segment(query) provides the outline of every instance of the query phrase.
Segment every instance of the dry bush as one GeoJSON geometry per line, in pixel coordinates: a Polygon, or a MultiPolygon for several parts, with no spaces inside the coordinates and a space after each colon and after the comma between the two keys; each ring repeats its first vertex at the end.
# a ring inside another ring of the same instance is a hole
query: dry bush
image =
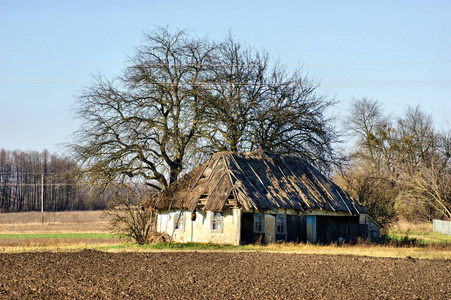
{"type": "Polygon", "coordinates": [[[111,221],[111,230],[115,233],[123,237],[129,238],[141,245],[149,243],[152,235],[156,232],[157,211],[149,208],[145,208],[144,204],[151,196],[153,192],[141,186],[130,183],[128,184],[118,185],[113,194],[112,200],[110,203],[111,208],[107,212],[108,215],[111,221]]]}
{"type": "Polygon", "coordinates": [[[164,232],[156,232],[156,231],[152,233],[148,240],[150,244],[151,243],[162,243],[169,242],[171,239],[170,235],[168,233],[164,232]]]}

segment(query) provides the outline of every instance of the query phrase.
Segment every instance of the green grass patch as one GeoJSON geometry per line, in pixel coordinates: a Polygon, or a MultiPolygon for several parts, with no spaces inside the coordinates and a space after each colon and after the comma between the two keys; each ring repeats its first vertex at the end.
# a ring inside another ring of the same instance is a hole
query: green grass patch
{"type": "Polygon", "coordinates": [[[0,239],[34,239],[32,238],[49,239],[101,239],[118,238],[118,236],[114,234],[102,233],[47,233],[49,234],[43,233],[37,234],[0,234],[0,239]]]}
{"type": "Polygon", "coordinates": [[[451,236],[431,231],[411,231],[409,230],[405,231],[395,230],[391,230],[381,236],[381,240],[384,242],[391,242],[409,244],[415,244],[419,245],[424,244],[451,244],[451,236]]]}
{"type": "Polygon", "coordinates": [[[410,237],[408,234],[400,235],[386,234],[382,234],[381,237],[381,243],[384,245],[388,245],[398,247],[405,247],[420,246],[424,244],[423,242],[414,237],[410,237]]]}

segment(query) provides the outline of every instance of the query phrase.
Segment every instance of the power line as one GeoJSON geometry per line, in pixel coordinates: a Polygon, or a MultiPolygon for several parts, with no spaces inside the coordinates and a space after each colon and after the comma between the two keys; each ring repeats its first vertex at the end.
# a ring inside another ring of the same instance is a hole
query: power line
{"type": "Polygon", "coordinates": [[[46,183],[42,184],[39,182],[37,183],[19,183],[15,184],[11,183],[0,183],[0,187],[8,186],[9,187],[24,187],[28,186],[39,187],[43,185],[44,186],[58,187],[65,186],[80,186],[83,184],[69,183],[53,183],[55,184],[50,183],[46,183]]]}
{"type": "Polygon", "coordinates": [[[427,85],[438,86],[442,86],[451,85],[451,81],[415,81],[410,82],[336,82],[322,83],[321,86],[422,86],[427,85]]]}
{"type": "Polygon", "coordinates": [[[0,63],[11,63],[16,64],[20,63],[25,64],[58,64],[65,65],[69,64],[78,65],[96,65],[100,64],[105,65],[122,65],[122,63],[112,62],[103,62],[97,61],[99,62],[91,61],[62,61],[42,60],[10,60],[0,59],[0,63]]]}
{"type": "MultiPolygon", "coordinates": [[[[407,81],[403,82],[397,81],[391,82],[322,82],[319,86],[444,86],[451,85],[451,81],[407,81]]],[[[183,87],[200,86],[204,87],[221,86],[231,85],[238,86],[271,86],[302,85],[302,83],[294,83],[292,82],[281,84],[252,83],[230,82],[211,83],[209,82],[186,82],[177,84],[178,87],[183,87]]],[[[5,79],[8,81],[30,83],[39,83],[62,84],[91,84],[96,83],[93,81],[64,80],[54,80],[50,79],[46,80],[36,79],[5,79]]],[[[153,81],[148,83],[150,84],[171,86],[175,83],[167,82],[153,81]]]]}
{"type": "Polygon", "coordinates": [[[22,83],[31,83],[44,84],[48,83],[55,84],[88,84],[95,83],[95,81],[81,80],[76,80],[70,79],[66,80],[46,79],[26,78],[2,78],[1,81],[11,82],[22,83]]]}
{"type": "MultiPolygon", "coordinates": [[[[323,63],[287,64],[280,64],[283,66],[318,66],[373,66],[396,65],[430,65],[451,64],[451,61],[427,61],[425,62],[379,62],[357,63],[323,63]]],[[[98,61],[63,61],[41,60],[10,60],[0,59],[0,63],[11,63],[15,64],[19,63],[28,64],[56,64],[93,65],[97,64],[112,65],[123,65],[123,63],[114,62],[98,61]]],[[[242,63],[240,64],[210,64],[205,66],[220,66],[224,67],[237,66],[260,65],[259,64],[247,63],[242,63]]],[[[180,64],[179,67],[195,66],[195,64],[180,64]]],[[[159,66],[159,64],[146,64],[146,66],[159,66]]]]}
{"type": "Polygon", "coordinates": [[[61,175],[61,173],[51,173],[45,172],[47,173],[41,172],[22,172],[12,171],[8,172],[6,171],[2,171],[1,170],[0,175],[4,174],[9,175],[43,175],[61,175]]]}
{"type": "Polygon", "coordinates": [[[316,64],[305,64],[302,66],[310,66],[308,67],[317,66],[379,66],[400,65],[434,65],[447,64],[451,64],[451,62],[448,62],[444,61],[442,62],[390,62],[370,63],[336,63],[316,64]]]}

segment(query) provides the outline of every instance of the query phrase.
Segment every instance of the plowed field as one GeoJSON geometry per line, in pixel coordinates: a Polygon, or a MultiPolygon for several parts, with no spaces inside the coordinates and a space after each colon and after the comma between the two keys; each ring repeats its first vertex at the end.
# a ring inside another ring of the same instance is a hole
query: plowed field
{"type": "Polygon", "coordinates": [[[451,299],[451,260],[396,259],[348,256],[311,255],[253,252],[166,252],[144,253],[110,253],[85,250],[80,252],[40,253],[0,253],[0,299],[96,299],[124,299],[128,298],[145,299],[298,299],[451,299]]]}

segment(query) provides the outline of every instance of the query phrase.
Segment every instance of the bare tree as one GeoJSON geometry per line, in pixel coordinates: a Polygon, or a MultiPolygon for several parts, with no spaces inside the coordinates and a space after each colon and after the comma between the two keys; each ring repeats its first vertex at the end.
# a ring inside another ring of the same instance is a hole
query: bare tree
{"type": "Polygon", "coordinates": [[[331,144],[338,142],[339,135],[334,128],[334,118],[326,116],[325,112],[336,103],[333,99],[328,100],[325,96],[315,93],[318,85],[303,75],[302,70],[298,68],[290,74],[285,67],[275,64],[269,76],[265,81],[267,86],[259,105],[256,116],[252,122],[251,130],[249,134],[251,144],[254,148],[261,142],[273,152],[281,154],[296,154],[312,163],[323,170],[327,170],[336,158],[331,144]]]}
{"type": "Polygon", "coordinates": [[[430,167],[421,166],[415,173],[402,179],[403,188],[398,197],[397,201],[400,211],[406,216],[413,219],[415,218],[425,220],[430,220],[434,217],[444,219],[451,220],[451,171],[449,167],[441,172],[436,168],[439,166],[428,166],[430,167]]]}
{"type": "Polygon", "coordinates": [[[366,170],[379,174],[385,170],[382,157],[384,151],[380,148],[385,146],[386,135],[382,132],[391,132],[389,124],[389,117],[385,116],[379,103],[375,100],[364,98],[360,99],[353,99],[351,103],[351,108],[349,113],[349,117],[345,122],[345,129],[349,132],[350,136],[356,138],[356,148],[351,155],[364,162],[370,168],[366,170]]]}
{"type": "Polygon", "coordinates": [[[333,118],[327,117],[324,112],[335,104],[335,100],[329,100],[324,96],[316,94],[317,85],[302,73],[302,69],[298,68],[291,72],[279,63],[271,61],[267,53],[257,51],[237,42],[229,35],[226,41],[218,46],[218,64],[213,70],[212,84],[213,88],[207,111],[208,125],[208,142],[205,144],[215,150],[246,151],[254,150],[262,143],[272,152],[282,154],[296,154],[308,160],[319,167],[326,167],[335,159],[332,144],[338,141],[338,135],[333,126],[333,118]]]}
{"type": "Polygon", "coordinates": [[[157,215],[156,211],[150,208],[144,208],[143,205],[155,191],[148,188],[128,182],[129,183],[114,184],[110,184],[110,192],[112,192],[112,198],[110,202],[110,209],[106,211],[111,221],[112,231],[121,236],[129,238],[141,245],[148,243],[153,235],[156,231],[157,219],[157,215]]]}
{"type": "Polygon", "coordinates": [[[399,183],[402,187],[401,192],[397,199],[398,205],[403,214],[407,216],[416,216],[424,220],[429,220],[435,217],[447,219],[451,219],[451,166],[450,162],[451,154],[449,150],[451,146],[451,130],[436,132],[432,126],[432,121],[430,117],[422,112],[418,109],[409,109],[405,118],[400,122],[405,132],[402,149],[402,164],[399,165],[400,172],[399,183]]]}
{"type": "Polygon", "coordinates": [[[215,151],[241,151],[246,149],[245,142],[249,135],[250,125],[256,116],[257,109],[262,105],[263,99],[262,94],[264,94],[267,87],[265,83],[268,60],[268,55],[264,53],[262,54],[234,40],[230,34],[224,43],[219,44],[214,68],[212,68],[210,77],[211,97],[208,102],[208,107],[206,112],[207,124],[205,135],[207,140],[206,144],[206,148],[215,151]]]}
{"type": "Polygon", "coordinates": [[[369,214],[384,227],[390,226],[398,220],[398,212],[396,209],[396,198],[399,192],[398,189],[389,178],[382,176],[376,176],[373,172],[368,171],[368,167],[361,163],[363,162],[358,163],[352,159],[350,163],[340,165],[341,169],[341,175],[334,179],[339,184],[355,199],[356,199],[367,208],[369,214]]]}
{"type": "Polygon", "coordinates": [[[85,171],[94,181],[103,180],[107,182],[121,176],[138,177],[150,186],[159,189],[164,188],[177,179],[184,167],[185,157],[196,140],[203,121],[203,114],[205,103],[204,73],[211,64],[211,54],[214,48],[207,40],[190,37],[186,31],[172,33],[165,29],[159,29],[146,36],[146,44],[138,49],[124,75],[112,81],[107,80],[100,76],[96,77],[96,83],[87,88],[79,99],[76,108],[77,114],[84,122],[80,130],[76,132],[76,142],[70,146],[77,158],[81,160],[85,171]],[[164,177],[167,172],[169,178],[164,177]]]}
{"type": "MultiPolygon", "coordinates": [[[[390,118],[384,115],[377,101],[365,99],[353,101],[350,116],[346,125],[350,132],[357,137],[356,147],[350,154],[350,166],[342,170],[342,175],[347,183],[348,188],[361,198],[362,194],[358,191],[372,191],[379,190],[380,185],[385,188],[376,194],[371,196],[381,202],[376,206],[379,210],[389,212],[396,208],[396,213],[406,218],[429,220],[434,217],[451,218],[451,183],[450,150],[451,146],[450,133],[446,131],[440,133],[434,128],[431,116],[416,108],[408,107],[404,115],[397,118],[390,118]],[[369,181],[378,187],[367,188],[369,181]]],[[[363,197],[363,203],[368,205],[368,197],[363,197]]]]}

